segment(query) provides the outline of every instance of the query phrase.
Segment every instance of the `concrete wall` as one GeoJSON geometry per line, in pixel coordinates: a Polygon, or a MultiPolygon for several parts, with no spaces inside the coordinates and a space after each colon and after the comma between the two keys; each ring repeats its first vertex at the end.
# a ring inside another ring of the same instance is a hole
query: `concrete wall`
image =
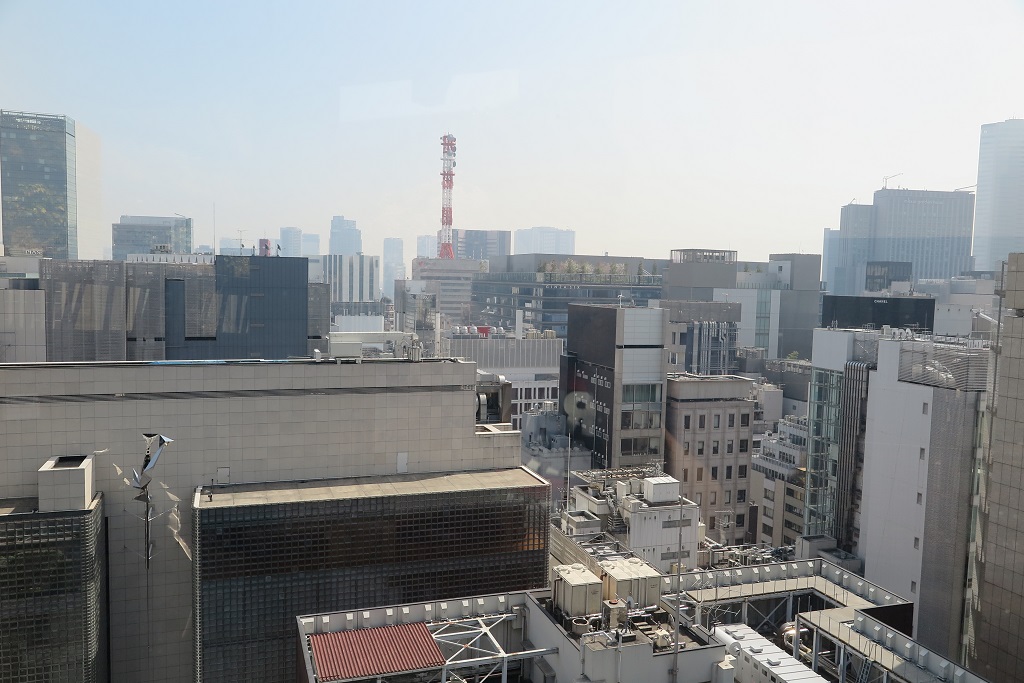
{"type": "Polygon", "coordinates": [[[212,482],[252,482],[397,473],[402,465],[411,473],[515,467],[520,464],[519,432],[476,434],[474,415],[475,363],[382,361],[343,365],[307,362],[0,366],[0,421],[5,431],[0,449],[0,498],[36,495],[38,468],[53,455],[94,453],[95,487],[106,495],[108,502],[112,681],[188,681],[192,671],[191,563],[181,546],[191,543],[192,533],[188,504],[195,486],[212,482]],[[154,556],[147,586],[141,504],[133,499],[138,492],[126,483],[132,469],[141,467],[145,450],[141,432],[157,432],[173,438],[154,470],[151,489],[159,519],[153,523],[154,556]]]}
{"type": "Polygon", "coordinates": [[[31,362],[42,362],[46,360],[46,342],[44,304],[45,292],[38,290],[26,290],[0,289],[0,363],[31,362]]]}

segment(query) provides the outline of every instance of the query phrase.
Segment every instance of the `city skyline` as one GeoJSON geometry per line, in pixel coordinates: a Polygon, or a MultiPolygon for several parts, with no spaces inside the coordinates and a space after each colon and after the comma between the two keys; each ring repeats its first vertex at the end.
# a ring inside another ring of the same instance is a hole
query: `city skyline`
{"type": "Polygon", "coordinates": [[[252,240],[294,224],[327,240],[331,215],[351,216],[366,234],[366,253],[379,253],[383,237],[412,238],[438,229],[440,210],[438,137],[448,129],[460,135],[454,194],[455,228],[512,230],[545,224],[577,230],[577,253],[632,253],[636,226],[644,228],[643,256],[656,257],[695,241],[688,231],[715,226],[716,243],[762,259],[782,240],[793,252],[818,253],[822,227],[836,227],[835,205],[867,200],[885,176],[900,173],[899,186],[946,191],[976,183],[980,127],[1024,112],[1021,95],[1007,87],[1024,56],[1015,39],[1024,25],[1022,8],[1006,1],[980,5],[968,25],[956,5],[877,5],[879,12],[798,3],[787,14],[758,6],[691,8],[667,4],[628,9],[613,5],[498,8],[455,6],[444,14],[413,7],[397,15],[375,7],[309,5],[298,11],[275,6],[247,15],[210,12],[198,6],[67,8],[45,20],[30,2],[0,4],[0,23],[23,26],[0,45],[0,56],[20,65],[0,83],[0,104],[8,109],[65,114],[93,129],[103,139],[104,222],[123,214],[186,215],[194,219],[197,244],[213,243],[214,204],[218,239],[244,229],[252,240]],[[62,48],[30,60],[18,59],[44,36],[62,48]],[[155,54],[143,45],[178,41],[198,47],[155,54]],[[873,93],[861,104],[851,104],[848,91],[861,84],[873,93]],[[947,82],[959,85],[955,107],[948,98],[947,82]],[[348,26],[349,41],[335,40],[337,26],[348,26]],[[995,45],[1003,56],[995,65],[987,57],[995,45]],[[125,60],[133,46],[146,58],[125,60]],[[65,69],[68,55],[75,54],[76,69],[65,69]],[[740,186],[746,201],[733,201],[740,186]]]}

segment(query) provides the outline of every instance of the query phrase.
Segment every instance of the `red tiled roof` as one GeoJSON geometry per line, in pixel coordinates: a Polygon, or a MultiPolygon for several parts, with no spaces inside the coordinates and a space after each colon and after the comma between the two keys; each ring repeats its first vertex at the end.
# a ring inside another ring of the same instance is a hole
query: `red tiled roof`
{"type": "Polygon", "coordinates": [[[320,681],[341,681],[442,666],[446,661],[424,622],[309,635],[309,639],[316,672],[320,681]]]}

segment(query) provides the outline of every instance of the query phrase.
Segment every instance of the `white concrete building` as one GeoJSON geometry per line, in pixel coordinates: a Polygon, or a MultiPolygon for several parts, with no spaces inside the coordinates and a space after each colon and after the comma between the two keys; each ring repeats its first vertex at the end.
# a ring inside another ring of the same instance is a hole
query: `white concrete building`
{"type": "Polygon", "coordinates": [[[960,645],[960,619],[964,602],[965,570],[970,530],[975,434],[978,410],[982,404],[988,367],[988,349],[920,341],[881,340],[878,345],[877,369],[871,371],[867,402],[862,493],[859,518],[860,537],[859,554],[864,561],[865,577],[915,602],[914,633],[925,646],[946,657],[957,657],[960,645]]]}

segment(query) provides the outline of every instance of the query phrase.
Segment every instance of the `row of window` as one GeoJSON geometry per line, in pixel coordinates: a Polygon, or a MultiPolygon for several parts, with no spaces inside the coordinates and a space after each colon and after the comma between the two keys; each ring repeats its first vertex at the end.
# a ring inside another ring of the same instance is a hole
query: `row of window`
{"type": "MultiPolygon", "coordinates": [[[[748,470],[746,465],[738,465],[736,472],[736,479],[746,479],[748,470]]],[[[710,469],[711,481],[717,481],[719,478],[719,466],[712,466],[710,469]]],[[[733,480],[733,465],[725,465],[725,480],[733,480]]],[[[703,481],[704,470],[703,466],[695,468],[696,482],[703,481]]],[[[687,483],[689,469],[685,467],[682,471],[682,482],[687,483]]]]}
{"type": "MultiPolygon", "coordinates": [[[[712,413],[711,418],[712,428],[716,429],[721,428],[723,413],[712,413]]],[[[703,413],[696,415],[697,429],[707,429],[707,415],[703,413]]],[[[726,426],[730,428],[735,427],[737,413],[733,412],[725,413],[726,421],[726,426]]],[[[746,427],[750,425],[750,412],[743,412],[739,414],[741,428],[746,427]]],[[[691,429],[691,415],[683,415],[683,425],[684,429],[691,429]]]]}
{"type": "Polygon", "coordinates": [[[660,403],[662,400],[662,392],[663,388],[661,383],[656,383],[652,384],[623,384],[622,403],[660,403]]]}
{"type": "MultiPolygon", "coordinates": [[[[740,489],[736,491],[735,500],[735,504],[746,503],[746,489],[740,489]]],[[[733,492],[727,489],[723,494],[722,504],[728,505],[733,503],[733,492]]],[[[710,491],[708,505],[718,505],[717,491],[710,491]]],[[[701,493],[696,494],[698,500],[693,501],[701,505],[701,493]]]]}
{"type": "MultiPolygon", "coordinates": [[[[696,440],[696,455],[701,456],[705,455],[706,444],[705,440],[696,440]]],[[[711,440],[710,448],[711,450],[710,455],[716,455],[720,454],[721,445],[719,440],[711,440]]],[[[749,439],[739,439],[739,453],[749,453],[749,439]]],[[[725,441],[725,454],[731,454],[735,452],[735,441],[731,439],[725,441]]],[[[683,455],[690,455],[690,441],[683,441],[683,455]]]]}
{"type": "Polygon", "coordinates": [[[622,438],[620,444],[622,456],[647,455],[661,455],[661,437],[635,437],[633,438],[622,438]]]}
{"type": "Polygon", "coordinates": [[[621,414],[621,429],[636,429],[661,428],[661,412],[648,410],[623,410],[621,414]]]}

